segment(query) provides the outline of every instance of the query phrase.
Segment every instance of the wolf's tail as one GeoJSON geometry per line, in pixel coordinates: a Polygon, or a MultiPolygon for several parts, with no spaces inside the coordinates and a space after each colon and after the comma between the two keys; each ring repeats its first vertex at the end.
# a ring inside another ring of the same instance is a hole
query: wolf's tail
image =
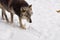
{"type": "Polygon", "coordinates": [[[58,13],[60,13],[60,10],[55,11],[58,13]]]}

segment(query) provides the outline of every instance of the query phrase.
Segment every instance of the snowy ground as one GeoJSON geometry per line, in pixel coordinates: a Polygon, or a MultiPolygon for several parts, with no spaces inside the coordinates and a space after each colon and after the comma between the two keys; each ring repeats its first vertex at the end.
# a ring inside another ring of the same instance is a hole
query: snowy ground
{"type": "MultiPolygon", "coordinates": [[[[27,0],[27,1],[29,4],[32,4],[32,8],[33,8],[33,15],[32,16],[33,23],[30,24],[30,28],[27,29],[27,30],[23,30],[23,29],[19,28],[18,17],[16,15],[14,16],[14,23],[12,24],[6,22],[6,21],[1,19],[1,14],[0,14],[0,40],[60,40],[60,14],[55,11],[60,9],[60,0],[27,0]]],[[[7,12],[7,13],[9,13],[7,12]]],[[[1,11],[1,10],[0,10],[1,11]]],[[[0,12],[1,13],[1,12],[0,12]]],[[[9,17],[9,16],[8,17],[9,17]]]]}

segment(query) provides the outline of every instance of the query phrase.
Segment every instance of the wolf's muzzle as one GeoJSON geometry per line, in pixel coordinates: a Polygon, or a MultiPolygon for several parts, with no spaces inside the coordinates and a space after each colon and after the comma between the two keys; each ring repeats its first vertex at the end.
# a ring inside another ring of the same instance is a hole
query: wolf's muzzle
{"type": "Polygon", "coordinates": [[[32,23],[32,20],[30,18],[29,23],[32,23]]]}

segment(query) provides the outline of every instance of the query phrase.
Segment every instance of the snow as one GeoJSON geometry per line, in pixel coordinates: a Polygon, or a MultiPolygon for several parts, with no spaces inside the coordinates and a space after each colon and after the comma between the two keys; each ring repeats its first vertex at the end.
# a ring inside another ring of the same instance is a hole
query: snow
{"type": "MultiPolygon", "coordinates": [[[[32,17],[31,17],[33,22],[31,24],[27,24],[27,26],[30,26],[25,30],[21,29],[19,26],[18,18],[15,14],[14,17],[14,23],[12,24],[8,23],[4,20],[1,19],[1,14],[0,15],[0,40],[60,40],[60,14],[55,11],[60,9],[60,0],[25,0],[30,4],[32,4],[33,13],[32,17]]],[[[10,16],[7,11],[8,18],[10,18],[10,16]]],[[[1,13],[1,9],[0,12],[1,13]]]]}

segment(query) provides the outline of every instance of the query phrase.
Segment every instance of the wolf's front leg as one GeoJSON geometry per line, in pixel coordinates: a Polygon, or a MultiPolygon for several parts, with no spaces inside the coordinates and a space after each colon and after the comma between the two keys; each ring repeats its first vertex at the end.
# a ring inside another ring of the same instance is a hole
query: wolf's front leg
{"type": "Polygon", "coordinates": [[[5,12],[5,9],[2,8],[2,16],[3,20],[5,15],[5,17],[7,22],[9,22],[9,21],[5,12]]]}
{"type": "Polygon", "coordinates": [[[26,26],[22,24],[22,19],[23,18],[19,17],[19,21],[21,28],[26,29],[25,27],[26,26]]]}

